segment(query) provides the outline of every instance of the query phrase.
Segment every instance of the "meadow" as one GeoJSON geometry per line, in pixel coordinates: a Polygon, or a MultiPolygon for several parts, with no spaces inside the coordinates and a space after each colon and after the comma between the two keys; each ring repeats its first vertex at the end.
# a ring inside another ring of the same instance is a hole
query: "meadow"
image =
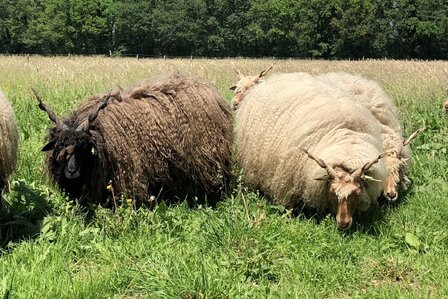
{"type": "Polygon", "coordinates": [[[448,62],[377,60],[354,61],[278,60],[273,72],[305,71],[313,73],[340,71],[362,74],[379,82],[397,104],[406,136],[421,126],[427,130],[412,143],[413,156],[410,174],[412,186],[396,205],[381,204],[379,208],[357,216],[353,227],[347,232],[338,231],[334,218],[329,215],[323,219],[301,215],[291,218],[291,212],[272,204],[253,190],[244,187],[244,178],[236,170],[237,181],[230,194],[214,209],[203,205],[191,210],[185,203],[168,206],[161,202],[152,209],[135,209],[132,204],[121,206],[115,213],[97,206],[89,213],[70,201],[50,183],[45,173],[44,155],[41,151],[47,130],[53,124],[39,108],[30,88],[34,86],[58,115],[65,116],[89,95],[172,72],[195,75],[211,82],[230,101],[232,94],[229,88],[237,79],[232,63],[245,74],[256,74],[271,64],[273,60],[229,59],[223,60],[191,59],[136,59],[132,58],[0,56],[0,87],[13,103],[20,128],[20,143],[18,167],[11,184],[11,192],[3,195],[4,205],[0,212],[0,297],[5,298],[448,298],[448,119],[442,115],[442,104],[447,96],[444,89],[448,87],[448,62]]]}

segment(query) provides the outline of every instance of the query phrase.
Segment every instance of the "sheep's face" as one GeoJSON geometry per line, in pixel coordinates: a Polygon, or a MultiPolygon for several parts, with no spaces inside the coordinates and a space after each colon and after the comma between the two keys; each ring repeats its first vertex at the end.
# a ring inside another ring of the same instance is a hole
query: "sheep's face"
{"type": "Polygon", "coordinates": [[[257,83],[259,78],[257,77],[242,77],[236,84],[229,89],[234,91],[234,96],[231,102],[232,103],[232,107],[235,111],[239,106],[242,99],[247,92],[249,90],[257,83]]]}
{"type": "Polygon", "coordinates": [[[349,229],[352,225],[354,212],[360,207],[362,192],[363,192],[361,180],[356,178],[349,173],[343,170],[336,169],[337,175],[330,183],[330,190],[329,190],[331,197],[334,201],[333,210],[336,215],[336,220],[339,228],[345,230],[349,229]]]}
{"type": "Polygon", "coordinates": [[[387,154],[383,153],[371,161],[366,163],[361,167],[355,170],[351,171],[340,165],[332,166],[328,164],[323,160],[313,155],[307,150],[302,148],[303,151],[322,168],[326,170],[328,175],[328,180],[330,184],[329,192],[330,194],[330,199],[333,203],[333,211],[336,215],[336,220],[340,229],[346,230],[351,227],[353,220],[353,215],[356,210],[369,208],[365,205],[366,201],[366,196],[363,190],[363,182],[372,178],[366,175],[370,168],[387,154]]]}
{"type": "Polygon", "coordinates": [[[399,194],[398,190],[398,186],[401,180],[404,185],[407,183],[404,175],[403,174],[404,169],[408,162],[408,159],[402,156],[402,152],[405,146],[409,145],[411,141],[417,137],[425,128],[420,128],[409,136],[408,138],[399,143],[395,149],[388,152],[386,158],[388,173],[388,175],[383,196],[389,201],[393,202],[397,200],[399,194]]]}
{"type": "Polygon", "coordinates": [[[52,139],[41,151],[47,151],[52,150],[51,156],[59,174],[67,180],[75,180],[79,179],[81,175],[89,170],[95,158],[96,152],[97,151],[94,143],[89,133],[84,131],[66,130],[58,133],[60,135],[52,139]]]}
{"type": "Polygon", "coordinates": [[[388,201],[393,202],[397,200],[399,192],[398,191],[398,186],[400,179],[399,170],[406,165],[406,161],[403,159],[401,159],[396,151],[392,151],[387,155],[386,159],[388,167],[388,176],[386,182],[386,184],[383,195],[388,201]]]}
{"type": "Polygon", "coordinates": [[[63,121],[59,119],[56,115],[43,101],[37,91],[32,89],[38,101],[38,107],[42,110],[46,112],[50,120],[54,122],[56,126],[50,131],[50,142],[43,147],[42,151],[52,151],[49,161],[52,169],[56,172],[55,175],[58,179],[64,179],[70,181],[81,179],[84,175],[94,164],[97,150],[95,139],[92,135],[98,134],[93,130],[92,124],[101,110],[107,107],[109,99],[115,98],[121,101],[121,89],[103,96],[97,107],[92,109],[87,118],[80,124],[76,123],[76,119],[75,115],[63,121]]]}
{"type": "Polygon", "coordinates": [[[448,100],[446,100],[445,104],[444,102],[443,110],[445,114],[445,116],[447,116],[448,118],[448,100]]]}
{"type": "Polygon", "coordinates": [[[271,70],[274,65],[273,63],[271,66],[256,76],[244,76],[239,70],[235,70],[239,76],[239,81],[234,86],[230,87],[230,90],[233,90],[235,95],[234,96],[232,100],[232,106],[233,110],[237,110],[242,100],[245,95],[254,85],[258,83],[260,79],[264,76],[271,70]]]}

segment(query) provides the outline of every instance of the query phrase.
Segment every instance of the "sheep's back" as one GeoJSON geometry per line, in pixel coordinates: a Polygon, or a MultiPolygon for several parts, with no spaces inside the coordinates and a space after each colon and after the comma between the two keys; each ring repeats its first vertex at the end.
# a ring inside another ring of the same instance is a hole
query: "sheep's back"
{"type": "Polygon", "coordinates": [[[14,170],[16,163],[17,156],[18,138],[18,133],[16,121],[13,109],[10,103],[7,99],[5,95],[0,91],[0,181],[5,182],[14,170]]]}
{"type": "MultiPolygon", "coordinates": [[[[293,73],[272,76],[267,80],[255,86],[245,98],[236,114],[236,144],[238,151],[237,158],[244,170],[245,178],[248,183],[269,193],[275,201],[288,206],[292,206],[302,199],[317,207],[326,207],[328,195],[322,181],[315,181],[314,178],[324,175],[324,171],[313,161],[304,155],[300,148],[306,148],[331,164],[340,163],[350,169],[356,169],[377,156],[382,150],[380,127],[367,109],[339,89],[330,86],[305,73],[293,73]]],[[[384,164],[381,162],[378,166],[373,168],[376,176],[380,179],[385,178],[384,164]]]]}
{"type": "MultiPolygon", "coordinates": [[[[158,82],[145,81],[122,93],[122,101],[113,100],[99,115],[96,124],[103,137],[105,148],[111,162],[114,166],[115,184],[120,190],[134,193],[140,196],[147,194],[147,187],[159,184],[167,186],[186,183],[181,179],[185,178],[206,192],[214,192],[223,186],[223,178],[230,173],[230,166],[232,131],[232,117],[229,106],[215,88],[206,83],[190,78],[174,76],[158,82]]],[[[88,111],[99,103],[102,97],[92,97],[79,111],[88,111]]],[[[82,118],[87,117],[88,113],[81,112],[82,118]]]]}
{"type": "MultiPolygon", "coordinates": [[[[378,120],[382,127],[383,143],[385,149],[387,150],[394,149],[403,139],[402,131],[398,114],[396,107],[393,101],[378,83],[362,76],[341,72],[335,72],[333,73],[327,73],[316,76],[321,80],[335,87],[341,88],[355,99],[367,107],[375,118],[378,120]]],[[[411,158],[411,151],[409,147],[405,147],[401,155],[405,158],[411,158]]]]}
{"type": "Polygon", "coordinates": [[[340,88],[351,95],[356,100],[360,102],[367,107],[378,121],[382,124],[390,127],[398,132],[401,132],[400,124],[397,110],[392,100],[380,86],[377,82],[368,79],[362,76],[341,72],[336,72],[334,73],[327,73],[316,76],[321,80],[338,88],[340,88]]]}

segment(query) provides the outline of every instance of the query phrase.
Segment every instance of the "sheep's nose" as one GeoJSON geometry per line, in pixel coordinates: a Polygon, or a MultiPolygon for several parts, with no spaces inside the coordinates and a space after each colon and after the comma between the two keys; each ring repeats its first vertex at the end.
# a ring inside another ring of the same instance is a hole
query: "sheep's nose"
{"type": "Polygon", "coordinates": [[[397,195],[399,195],[394,191],[390,191],[386,193],[387,198],[391,201],[395,201],[397,199],[397,195]]]}
{"type": "Polygon", "coordinates": [[[338,224],[339,229],[344,230],[346,230],[350,228],[351,224],[352,223],[348,222],[343,224],[338,224]]]}
{"type": "Polygon", "coordinates": [[[349,219],[344,221],[340,221],[336,224],[338,224],[338,228],[342,230],[347,230],[351,227],[352,223],[352,219],[349,219]]]}
{"type": "Polygon", "coordinates": [[[75,179],[79,177],[80,175],[80,173],[79,168],[73,167],[66,167],[64,172],[67,179],[75,179]]]}

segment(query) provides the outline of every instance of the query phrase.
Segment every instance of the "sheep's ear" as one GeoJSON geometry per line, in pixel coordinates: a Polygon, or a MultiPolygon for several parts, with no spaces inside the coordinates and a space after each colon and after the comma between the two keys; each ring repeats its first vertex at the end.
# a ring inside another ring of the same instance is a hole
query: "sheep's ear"
{"type": "Polygon", "coordinates": [[[232,86],[229,88],[229,89],[233,91],[236,89],[236,85],[232,86]]]}
{"type": "Polygon", "coordinates": [[[362,178],[363,180],[368,181],[381,182],[381,180],[379,180],[367,175],[363,175],[362,178]]]}
{"type": "Polygon", "coordinates": [[[44,152],[46,151],[53,150],[55,146],[56,141],[52,140],[54,141],[51,141],[44,146],[44,147],[40,150],[44,152]]]}

